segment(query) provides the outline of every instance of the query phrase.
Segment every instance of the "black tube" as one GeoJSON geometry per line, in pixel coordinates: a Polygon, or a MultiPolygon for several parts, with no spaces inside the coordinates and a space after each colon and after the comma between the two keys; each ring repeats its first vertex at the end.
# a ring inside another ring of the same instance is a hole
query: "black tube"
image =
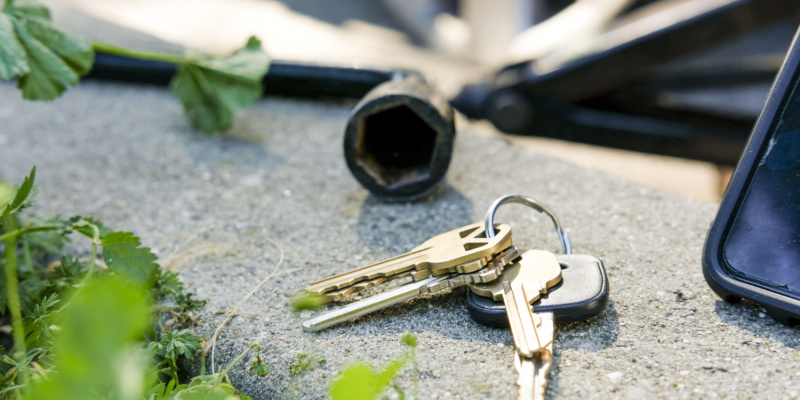
{"type": "MultiPolygon", "coordinates": [[[[359,99],[373,88],[384,82],[405,77],[422,78],[421,74],[411,70],[393,69],[359,68],[285,61],[274,61],[270,64],[269,73],[263,78],[264,96],[278,96],[319,98],[324,97],[353,99],[359,99]]],[[[102,52],[96,52],[93,68],[84,78],[126,82],[139,84],[168,85],[177,68],[175,64],[165,62],[144,60],[102,52]]]]}

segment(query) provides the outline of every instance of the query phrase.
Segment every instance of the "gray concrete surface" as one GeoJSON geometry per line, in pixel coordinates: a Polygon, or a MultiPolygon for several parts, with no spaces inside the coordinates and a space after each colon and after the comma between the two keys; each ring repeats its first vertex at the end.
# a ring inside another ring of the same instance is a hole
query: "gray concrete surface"
{"type": "MultiPolygon", "coordinates": [[[[753,304],[730,305],[721,301],[706,285],[700,267],[701,247],[717,206],[663,192],[539,154],[498,139],[477,135],[462,125],[446,185],[425,200],[410,204],[380,204],[350,176],[342,157],[341,138],[350,105],[267,98],[239,115],[229,138],[203,136],[187,128],[179,105],[165,89],[86,81],[52,104],[23,102],[12,82],[0,84],[0,177],[17,181],[36,163],[41,194],[33,213],[95,216],[113,228],[134,231],[159,254],[162,263],[180,272],[189,289],[209,301],[196,330],[207,337],[246,292],[275,268],[279,253],[266,239],[276,242],[287,256],[279,271],[241,310],[221,335],[216,362],[223,365],[252,343],[262,344],[271,372],[266,378],[255,378],[237,366],[231,375],[236,385],[255,398],[324,398],[330,382],[345,365],[360,359],[379,367],[405,350],[399,338],[409,330],[418,336],[419,398],[515,398],[516,392],[511,334],[507,330],[482,327],[471,320],[465,306],[466,290],[415,300],[350,324],[315,334],[301,331],[301,316],[286,307],[290,297],[315,280],[406,251],[435,234],[480,220],[492,200],[505,193],[528,194],[556,208],[577,252],[593,254],[606,262],[612,295],[608,309],[594,320],[557,327],[554,365],[547,398],[797,398],[800,393],[800,341],[798,331],[775,323],[753,304]],[[310,352],[326,361],[297,376],[290,376],[289,366],[299,352],[310,352]]],[[[558,244],[549,222],[539,214],[517,205],[500,210],[498,220],[512,224],[518,247],[557,250],[558,244]]],[[[413,391],[413,372],[406,367],[396,381],[408,393],[413,391]]]]}

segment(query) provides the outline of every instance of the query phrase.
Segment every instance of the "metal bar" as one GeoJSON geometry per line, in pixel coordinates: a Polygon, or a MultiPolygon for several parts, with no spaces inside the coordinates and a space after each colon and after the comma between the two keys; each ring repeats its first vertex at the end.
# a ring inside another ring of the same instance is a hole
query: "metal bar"
{"type": "MultiPolygon", "coordinates": [[[[384,82],[410,76],[422,80],[421,74],[413,71],[398,69],[357,68],[318,64],[311,64],[283,61],[273,61],[267,75],[263,78],[264,96],[275,95],[297,97],[323,97],[359,99],[376,86],[384,82]]],[[[178,67],[174,64],[157,61],[146,61],[97,51],[92,69],[85,78],[167,86],[178,67]]]]}

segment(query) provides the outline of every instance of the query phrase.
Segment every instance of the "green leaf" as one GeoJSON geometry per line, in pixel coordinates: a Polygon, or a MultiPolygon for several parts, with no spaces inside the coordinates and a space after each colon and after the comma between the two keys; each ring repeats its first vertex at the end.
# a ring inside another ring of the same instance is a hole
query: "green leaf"
{"type": "Polygon", "coordinates": [[[11,17],[3,13],[0,13],[0,79],[7,80],[29,73],[29,69],[25,53],[21,44],[14,33],[14,27],[11,17]]]}
{"type": "Polygon", "coordinates": [[[46,6],[35,0],[13,0],[9,6],[5,11],[13,11],[17,14],[27,17],[36,17],[41,18],[47,21],[51,20],[50,13],[46,6]]]}
{"type": "Polygon", "coordinates": [[[108,268],[113,272],[117,273],[138,284],[144,285],[148,289],[153,287],[158,277],[159,267],[155,262],[157,258],[148,248],[142,247],[138,237],[129,232],[115,232],[101,237],[101,243],[103,247],[103,257],[108,268]]]}
{"type": "Polygon", "coordinates": [[[312,292],[304,291],[293,299],[290,305],[293,311],[297,312],[305,310],[316,310],[326,305],[327,301],[325,297],[319,294],[312,292]]]}
{"type": "Polygon", "coordinates": [[[24,180],[22,185],[18,188],[12,201],[6,204],[2,214],[3,219],[8,216],[18,212],[22,209],[30,205],[31,202],[36,193],[34,186],[36,167],[34,166],[29,174],[24,180]]]}
{"type": "Polygon", "coordinates": [[[390,362],[385,369],[377,374],[369,365],[362,363],[357,363],[350,366],[336,379],[331,387],[330,393],[333,400],[370,400],[374,399],[383,392],[390,382],[403,366],[408,358],[404,356],[390,362]]]}
{"type": "Polygon", "coordinates": [[[18,87],[23,91],[23,98],[30,100],[52,100],[58,97],[68,88],[77,84],[79,78],[90,70],[94,57],[94,52],[89,41],[64,33],[53,26],[50,21],[47,9],[37,2],[29,0],[24,1],[16,0],[7,5],[0,16],[0,73],[0,79],[10,79],[19,75],[18,87]]]}
{"type": "Polygon", "coordinates": [[[174,400],[240,400],[240,397],[236,395],[236,391],[234,387],[228,384],[206,385],[202,385],[191,387],[191,383],[189,388],[179,392],[175,395],[174,400]]]}
{"type": "Polygon", "coordinates": [[[53,352],[56,371],[30,383],[32,387],[25,400],[54,399],[80,400],[94,398],[106,398],[111,392],[118,394],[113,398],[142,398],[146,383],[147,358],[139,348],[144,331],[150,323],[151,302],[147,295],[142,289],[114,276],[108,276],[101,279],[91,280],[78,290],[61,313],[60,330],[54,339],[53,352]]]}
{"type": "Polygon", "coordinates": [[[415,335],[410,332],[407,332],[402,336],[401,341],[402,343],[407,345],[412,348],[416,348],[417,344],[417,339],[415,335]]]}
{"type": "Polygon", "coordinates": [[[156,282],[154,289],[155,294],[158,296],[168,294],[172,294],[174,298],[181,296],[184,288],[183,283],[181,282],[177,273],[169,270],[161,270],[156,282]]]}
{"type": "Polygon", "coordinates": [[[383,388],[379,388],[376,381],[376,375],[368,364],[358,363],[348,367],[332,385],[330,394],[333,400],[374,400],[383,390],[383,388]]]}
{"type": "Polygon", "coordinates": [[[172,399],[175,393],[186,389],[188,385],[177,385],[177,380],[173,379],[166,384],[162,382],[157,385],[149,390],[147,394],[149,400],[165,400],[172,399]]]}
{"type": "Polygon", "coordinates": [[[11,200],[14,194],[14,190],[13,186],[9,183],[5,181],[0,181],[0,207],[5,207],[11,200]]]}
{"type": "Polygon", "coordinates": [[[258,39],[252,36],[245,46],[228,56],[220,56],[204,54],[190,54],[186,56],[190,61],[180,66],[170,85],[172,92],[183,104],[186,115],[193,127],[208,132],[218,132],[229,128],[232,122],[233,115],[236,110],[250,105],[262,96],[262,79],[268,69],[270,61],[269,56],[264,52],[258,39]]]}
{"type": "Polygon", "coordinates": [[[263,377],[269,374],[270,370],[268,366],[263,361],[260,357],[256,357],[249,363],[248,370],[254,373],[259,377],[263,377]]]}

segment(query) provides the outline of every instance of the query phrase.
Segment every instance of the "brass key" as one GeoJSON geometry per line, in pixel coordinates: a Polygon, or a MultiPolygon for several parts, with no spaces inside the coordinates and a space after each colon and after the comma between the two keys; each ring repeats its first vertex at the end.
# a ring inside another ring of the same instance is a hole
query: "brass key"
{"type": "MultiPolygon", "coordinates": [[[[317,282],[306,288],[307,291],[316,293],[321,295],[356,285],[365,281],[380,281],[380,278],[387,278],[409,272],[414,280],[424,279],[432,275],[440,275],[450,273],[471,273],[484,267],[494,256],[512,245],[511,230],[508,225],[500,224],[495,227],[497,232],[495,237],[487,238],[482,223],[477,223],[438,235],[428,240],[408,253],[374,264],[331,277],[317,282]]],[[[341,297],[341,293],[337,293],[334,297],[341,297]]],[[[361,286],[371,286],[368,282],[361,286]]]]}
{"type": "Polygon", "coordinates": [[[505,268],[500,278],[488,283],[471,285],[472,291],[478,295],[504,301],[517,352],[524,357],[530,358],[536,353],[545,350],[548,344],[552,342],[552,332],[543,332],[549,328],[542,324],[541,318],[533,314],[531,306],[536,300],[550,288],[561,281],[561,266],[553,253],[539,250],[527,250],[518,262],[505,268]]]}

